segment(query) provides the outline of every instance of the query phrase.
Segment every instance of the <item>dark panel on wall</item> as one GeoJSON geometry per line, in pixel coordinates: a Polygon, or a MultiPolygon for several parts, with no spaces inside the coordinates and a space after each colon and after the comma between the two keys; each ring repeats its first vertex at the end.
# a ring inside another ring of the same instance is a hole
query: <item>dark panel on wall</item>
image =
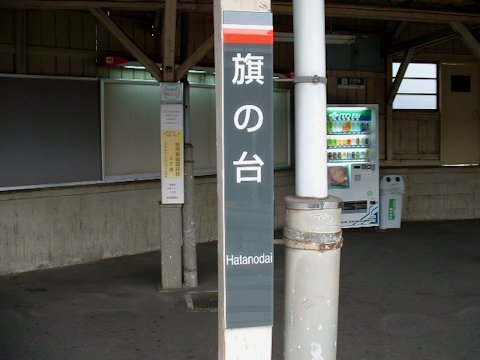
{"type": "Polygon", "coordinates": [[[331,70],[346,70],[359,71],[380,72],[380,59],[381,45],[380,36],[375,34],[356,34],[355,42],[352,44],[327,44],[326,48],[327,62],[327,68],[331,70]]]}
{"type": "Polygon", "coordinates": [[[99,82],[92,80],[79,80],[51,78],[5,77],[0,77],[0,101],[2,105],[0,109],[0,187],[7,187],[46,184],[54,184],[97,180],[101,180],[101,144],[99,108],[99,82]]]}

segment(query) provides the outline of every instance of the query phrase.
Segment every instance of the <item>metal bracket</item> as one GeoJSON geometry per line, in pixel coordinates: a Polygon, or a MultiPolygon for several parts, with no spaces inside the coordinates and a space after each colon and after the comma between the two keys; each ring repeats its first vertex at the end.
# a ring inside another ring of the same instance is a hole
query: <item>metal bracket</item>
{"type": "Polygon", "coordinates": [[[313,233],[285,228],[284,230],[285,246],[290,248],[297,249],[306,250],[327,251],[339,249],[343,246],[343,240],[342,231],[335,233],[313,233]]]}
{"type": "Polygon", "coordinates": [[[311,83],[316,84],[320,83],[327,84],[327,78],[325,77],[321,77],[317,75],[313,75],[315,76],[297,76],[293,78],[293,83],[311,83]]]}

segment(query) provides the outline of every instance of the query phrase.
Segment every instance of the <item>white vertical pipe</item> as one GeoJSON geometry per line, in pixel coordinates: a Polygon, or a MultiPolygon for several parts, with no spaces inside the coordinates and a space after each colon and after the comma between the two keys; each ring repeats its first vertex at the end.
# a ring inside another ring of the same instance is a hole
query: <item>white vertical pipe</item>
{"type": "Polygon", "coordinates": [[[326,83],[312,83],[313,77],[326,78],[325,22],[325,9],[324,0],[293,0],[295,68],[296,197],[286,199],[287,208],[285,228],[286,248],[285,325],[284,360],[310,359],[315,360],[334,360],[336,356],[340,248],[342,244],[341,229],[341,200],[333,197],[328,198],[326,136],[326,116],[327,94],[326,83]]]}
{"type": "MultiPolygon", "coordinates": [[[[302,197],[324,198],[328,196],[327,174],[326,127],[326,84],[304,82],[295,84],[296,160],[296,195],[302,197]]],[[[325,11],[324,0],[294,0],[293,5],[294,47],[295,77],[311,77],[315,75],[326,78],[325,41],[325,11]]]]}

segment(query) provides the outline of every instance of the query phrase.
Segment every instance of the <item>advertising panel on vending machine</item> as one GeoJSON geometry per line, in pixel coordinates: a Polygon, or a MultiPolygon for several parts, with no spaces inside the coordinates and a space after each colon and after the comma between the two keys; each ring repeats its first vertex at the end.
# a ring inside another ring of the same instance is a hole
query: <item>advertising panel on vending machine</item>
{"type": "Polygon", "coordinates": [[[368,105],[328,105],[327,110],[327,153],[329,194],[343,199],[342,227],[367,227],[378,226],[379,216],[379,171],[378,138],[378,105],[366,104],[368,105]]]}

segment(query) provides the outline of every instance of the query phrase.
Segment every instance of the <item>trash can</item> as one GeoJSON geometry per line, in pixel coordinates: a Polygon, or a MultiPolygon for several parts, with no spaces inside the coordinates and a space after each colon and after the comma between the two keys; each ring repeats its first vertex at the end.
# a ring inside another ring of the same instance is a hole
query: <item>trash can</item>
{"type": "Polygon", "coordinates": [[[403,196],[405,189],[403,178],[398,175],[387,175],[380,178],[380,218],[379,225],[380,229],[396,228],[400,228],[401,220],[403,196]]]}

